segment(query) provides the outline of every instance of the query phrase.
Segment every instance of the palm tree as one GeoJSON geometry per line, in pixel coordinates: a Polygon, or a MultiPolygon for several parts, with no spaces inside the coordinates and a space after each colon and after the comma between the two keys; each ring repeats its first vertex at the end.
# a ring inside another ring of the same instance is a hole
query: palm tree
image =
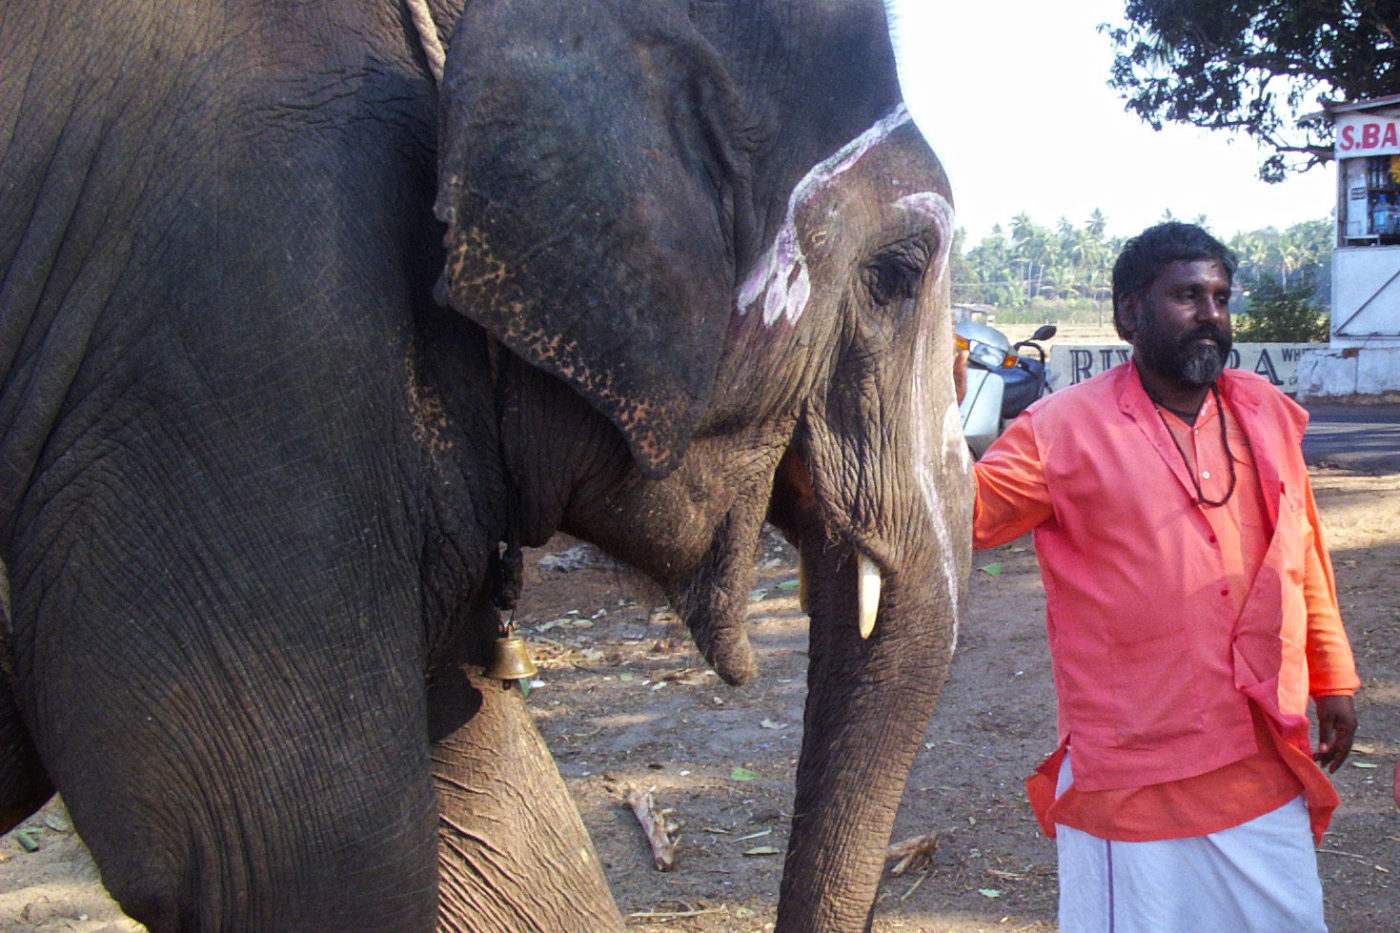
{"type": "Polygon", "coordinates": [[[1088,220],[1085,225],[1085,231],[1092,239],[1101,243],[1106,232],[1107,222],[1105,215],[1099,208],[1095,208],[1090,215],[1088,220]]]}
{"type": "Polygon", "coordinates": [[[1288,279],[1290,272],[1295,272],[1300,269],[1306,257],[1304,249],[1286,233],[1280,238],[1278,246],[1280,279],[1284,291],[1288,289],[1288,279]]]}
{"type": "Polygon", "coordinates": [[[1022,266],[1028,300],[1040,295],[1046,267],[1055,259],[1053,237],[1049,230],[1032,222],[1026,213],[1022,212],[1012,220],[1012,235],[1013,253],[1022,266]]]}

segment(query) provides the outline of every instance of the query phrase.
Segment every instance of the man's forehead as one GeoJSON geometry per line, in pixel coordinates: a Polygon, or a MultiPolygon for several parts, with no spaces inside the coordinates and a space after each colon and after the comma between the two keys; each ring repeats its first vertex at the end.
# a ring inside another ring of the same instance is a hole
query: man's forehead
{"type": "Polygon", "coordinates": [[[1231,273],[1221,260],[1210,258],[1203,258],[1194,260],[1175,260],[1166,264],[1156,279],[1156,283],[1173,284],[1195,281],[1211,281],[1229,288],[1232,281],[1231,273]]]}

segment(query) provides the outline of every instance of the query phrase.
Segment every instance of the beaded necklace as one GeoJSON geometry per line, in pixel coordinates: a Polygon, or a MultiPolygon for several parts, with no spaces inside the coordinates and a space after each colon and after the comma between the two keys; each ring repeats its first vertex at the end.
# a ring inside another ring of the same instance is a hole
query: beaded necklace
{"type": "Polygon", "coordinates": [[[1225,421],[1225,414],[1218,386],[1212,382],[1211,391],[1216,403],[1222,444],[1229,469],[1229,485],[1223,498],[1216,500],[1206,498],[1199,480],[1175,434],[1167,424],[1162,409],[1169,411],[1185,419],[1193,419],[1198,412],[1184,412],[1169,407],[1159,400],[1154,393],[1148,393],[1165,428],[1183,461],[1195,490],[1198,504],[1207,507],[1219,507],[1228,503],[1235,491],[1237,484],[1237,475],[1233,456],[1228,440],[1225,421]]]}

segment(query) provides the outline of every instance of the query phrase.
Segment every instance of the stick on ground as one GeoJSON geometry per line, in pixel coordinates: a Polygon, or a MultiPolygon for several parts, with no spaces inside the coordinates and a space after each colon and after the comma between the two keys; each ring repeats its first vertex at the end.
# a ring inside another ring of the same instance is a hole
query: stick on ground
{"type": "Polygon", "coordinates": [[[624,799],[636,816],[646,835],[653,853],[654,864],[658,871],[672,871],[675,867],[676,849],[680,838],[671,836],[679,827],[668,819],[670,810],[656,810],[652,793],[628,785],[624,799]]]}
{"type": "Polygon", "coordinates": [[[911,868],[922,868],[931,862],[939,841],[939,834],[935,831],[922,836],[910,838],[890,845],[887,850],[886,861],[900,860],[890,873],[894,876],[899,876],[911,868]]]}

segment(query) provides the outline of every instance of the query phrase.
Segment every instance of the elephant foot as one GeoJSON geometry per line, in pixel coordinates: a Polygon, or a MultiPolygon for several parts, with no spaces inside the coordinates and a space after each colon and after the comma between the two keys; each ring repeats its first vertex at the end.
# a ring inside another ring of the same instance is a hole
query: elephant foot
{"type": "Polygon", "coordinates": [[[472,670],[455,670],[434,679],[428,696],[437,739],[432,751],[434,777],[439,800],[440,931],[578,933],[622,931],[624,924],[584,825],[519,692],[472,670]]]}

